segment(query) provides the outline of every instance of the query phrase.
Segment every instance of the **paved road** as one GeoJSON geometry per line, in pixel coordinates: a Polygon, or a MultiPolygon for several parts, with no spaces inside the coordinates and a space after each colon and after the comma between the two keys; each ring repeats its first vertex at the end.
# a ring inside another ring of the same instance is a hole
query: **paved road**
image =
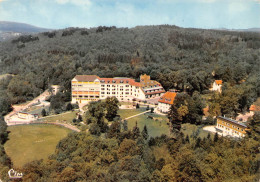
{"type": "MultiPolygon", "coordinates": [[[[13,105],[12,108],[13,106],[13,111],[8,114],[5,117],[4,115],[5,123],[6,121],[7,125],[14,125],[12,124],[14,123],[10,124],[12,123],[9,124],[9,122],[15,122],[16,121],[12,121],[12,116],[13,116],[19,112],[22,111],[31,106],[34,104],[38,103],[40,100],[40,102],[46,100],[50,95],[49,91],[47,90],[45,91],[37,97],[33,99],[33,100],[26,104],[22,105],[13,105]]],[[[28,123],[29,121],[24,120],[25,123],[28,123]]]]}

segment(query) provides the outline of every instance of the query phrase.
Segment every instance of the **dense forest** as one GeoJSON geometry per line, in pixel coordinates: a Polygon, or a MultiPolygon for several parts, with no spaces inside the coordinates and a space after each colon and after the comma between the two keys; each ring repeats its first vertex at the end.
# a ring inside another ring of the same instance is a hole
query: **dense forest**
{"type": "MultiPolygon", "coordinates": [[[[222,93],[215,93],[209,102],[209,111],[212,116],[222,115],[235,116],[240,112],[246,111],[260,94],[260,38],[258,33],[195,29],[186,29],[174,26],[162,25],[158,26],[141,26],[133,28],[100,27],[87,29],[73,28],[24,36],[0,43],[0,74],[10,74],[0,79],[0,115],[4,115],[12,109],[11,104],[21,103],[34,98],[53,84],[60,84],[63,92],[50,101],[58,105],[56,109],[60,109],[59,104],[70,100],[70,81],[77,74],[93,74],[103,77],[132,77],[138,81],[140,74],[150,74],[151,78],[159,81],[166,90],[176,89],[183,93],[176,98],[176,103],[169,114],[169,119],[177,129],[182,123],[201,124],[202,110],[205,106],[202,102],[202,95],[209,93],[208,89],[216,78],[223,80],[222,93]],[[180,109],[184,115],[176,115],[180,109]]],[[[149,136],[149,130],[137,127],[125,129],[124,124],[114,120],[109,128],[103,121],[102,117],[110,118],[115,116],[114,110],[107,115],[93,112],[86,116],[88,124],[92,123],[89,135],[85,132],[73,133],[59,143],[55,153],[46,160],[36,161],[28,164],[22,170],[25,175],[23,181],[158,181],[252,181],[259,178],[259,154],[260,115],[256,113],[248,123],[251,130],[246,138],[238,141],[210,135],[206,138],[200,138],[196,136],[184,136],[179,131],[175,131],[175,137],[164,136],[153,138],[149,136]]],[[[2,146],[7,139],[6,125],[0,117],[0,134],[3,139],[0,144],[0,174],[4,174],[11,163],[2,146]]],[[[94,107],[101,111],[107,107],[98,105],[94,107]]]]}
{"type": "Polygon", "coordinates": [[[34,35],[27,35],[5,42],[0,43],[0,74],[11,74],[16,76],[3,86],[0,91],[7,90],[8,97],[12,103],[19,103],[34,97],[47,88],[51,84],[59,84],[64,86],[65,90],[70,91],[70,80],[77,74],[93,74],[105,77],[125,76],[134,78],[138,80],[140,75],[144,73],[151,75],[152,79],[158,80],[166,90],[173,88],[190,93],[197,91],[201,93],[207,91],[214,79],[221,79],[232,86],[236,84],[242,84],[246,86],[248,90],[255,90],[251,95],[251,100],[255,100],[256,96],[260,94],[259,88],[260,78],[259,74],[260,62],[259,50],[260,46],[260,39],[258,33],[246,32],[236,32],[212,30],[194,29],[186,29],[174,26],[163,25],[159,26],[143,26],[132,28],[100,27],[87,29],[71,28],[50,32],[46,32],[34,35]]]}
{"type": "MultiPolygon", "coordinates": [[[[163,182],[174,181],[178,182],[185,181],[189,182],[194,181],[198,182],[207,181],[246,181],[258,181],[259,177],[259,131],[260,115],[256,114],[249,122],[249,126],[251,130],[246,138],[238,141],[216,135],[213,137],[209,134],[206,138],[201,138],[196,135],[188,136],[184,136],[182,133],[176,132],[176,137],[172,138],[163,135],[159,137],[149,137],[149,133],[145,127],[141,130],[136,126],[130,130],[125,129],[120,122],[113,122],[110,128],[101,137],[95,133],[89,134],[85,132],[76,133],[70,133],[67,137],[60,141],[56,148],[56,152],[46,160],[41,160],[30,162],[20,169],[24,175],[22,180],[32,182],[55,181],[71,182],[78,181],[146,181],[163,182]]],[[[0,175],[3,179],[7,179],[7,166],[0,169],[0,175]]],[[[1,159],[0,163],[5,162],[10,165],[8,158],[4,155],[1,159]]]]}

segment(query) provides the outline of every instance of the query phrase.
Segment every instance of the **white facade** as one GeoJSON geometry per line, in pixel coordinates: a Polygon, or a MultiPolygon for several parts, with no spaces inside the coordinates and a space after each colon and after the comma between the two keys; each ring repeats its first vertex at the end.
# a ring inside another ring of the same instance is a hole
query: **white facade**
{"type": "Polygon", "coordinates": [[[169,112],[171,105],[172,104],[168,104],[159,102],[158,105],[157,109],[161,112],[164,113],[165,113],[169,112]]]}
{"type": "Polygon", "coordinates": [[[246,133],[247,126],[245,124],[237,122],[236,120],[233,120],[229,118],[225,118],[225,117],[220,116],[218,117],[217,118],[217,122],[216,129],[218,133],[223,134],[223,136],[240,137],[244,137],[246,133]]]}
{"type": "Polygon", "coordinates": [[[145,100],[146,97],[139,83],[135,82],[133,79],[125,78],[100,78],[96,76],[96,79],[93,80],[89,79],[88,81],[88,75],[85,75],[86,79],[86,80],[77,81],[77,75],[76,77],[72,79],[71,83],[72,89],[72,103],[87,103],[91,101],[96,101],[101,99],[105,99],[108,97],[115,97],[120,101],[128,101],[133,99],[144,100],[145,100]]]}
{"type": "Polygon", "coordinates": [[[243,137],[246,135],[244,134],[243,134],[233,129],[220,124],[217,124],[216,128],[220,131],[217,132],[222,131],[219,133],[223,133],[223,136],[227,136],[238,137],[243,137]]]}
{"type": "Polygon", "coordinates": [[[105,99],[108,97],[115,97],[120,101],[126,100],[127,101],[128,99],[131,100],[135,98],[136,99],[144,100],[145,99],[145,95],[140,87],[132,86],[134,85],[127,84],[107,83],[101,83],[100,95],[100,99],[105,99]]]}
{"type": "Polygon", "coordinates": [[[212,91],[216,91],[221,92],[222,83],[220,84],[219,84],[215,81],[213,84],[212,91]]]}

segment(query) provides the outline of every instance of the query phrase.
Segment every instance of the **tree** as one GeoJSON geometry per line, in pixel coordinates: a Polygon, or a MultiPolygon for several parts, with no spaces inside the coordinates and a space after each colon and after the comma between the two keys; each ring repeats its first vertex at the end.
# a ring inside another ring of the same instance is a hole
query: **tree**
{"type": "Polygon", "coordinates": [[[75,118],[71,121],[75,124],[75,122],[76,124],[78,120],[75,118]]]}
{"type": "Polygon", "coordinates": [[[120,132],[121,127],[120,122],[113,122],[109,128],[107,134],[108,138],[110,138],[117,137],[117,136],[120,132]]]}
{"type": "Polygon", "coordinates": [[[136,109],[139,109],[140,107],[138,103],[136,105],[136,109]]]}
{"type": "Polygon", "coordinates": [[[123,129],[124,131],[128,131],[128,124],[127,120],[124,120],[123,123],[123,129]]]}
{"type": "Polygon", "coordinates": [[[94,123],[92,124],[91,125],[89,131],[92,135],[95,135],[100,136],[101,132],[101,130],[99,126],[97,125],[99,124],[94,123]]]}
{"type": "Polygon", "coordinates": [[[185,141],[186,143],[190,143],[190,140],[188,135],[186,135],[185,141]]]}
{"type": "Polygon", "coordinates": [[[11,102],[7,95],[8,94],[3,93],[3,95],[0,91],[1,96],[0,94],[0,115],[4,115],[11,111],[12,110],[11,106],[11,102]]]}
{"type": "Polygon", "coordinates": [[[7,125],[6,122],[5,122],[3,117],[1,115],[0,118],[0,144],[2,144],[2,145],[7,141],[8,137],[7,125]]]}
{"type": "Polygon", "coordinates": [[[61,113],[64,109],[65,111],[64,107],[65,109],[65,100],[64,100],[65,98],[63,94],[63,93],[60,92],[55,95],[51,97],[50,104],[50,109],[54,110],[56,114],[61,113]]]}
{"type": "Polygon", "coordinates": [[[69,111],[73,109],[73,107],[71,103],[68,103],[66,107],[66,110],[69,111]]]}
{"type": "Polygon", "coordinates": [[[180,131],[181,127],[181,116],[180,116],[176,106],[174,104],[170,107],[170,111],[168,113],[168,117],[170,122],[172,126],[172,130],[175,132],[176,131],[180,131]]]}
{"type": "Polygon", "coordinates": [[[136,125],[134,126],[132,131],[133,133],[133,139],[137,139],[140,135],[140,130],[138,126],[137,127],[137,122],[136,120],[136,125]]]}
{"type": "Polygon", "coordinates": [[[107,97],[105,102],[106,104],[106,116],[105,116],[108,121],[113,121],[113,120],[117,115],[117,113],[119,109],[119,102],[117,98],[115,97],[107,97]]]}
{"type": "Polygon", "coordinates": [[[147,105],[146,109],[148,112],[149,108],[149,105],[147,105]]]}
{"type": "Polygon", "coordinates": [[[146,125],[145,125],[141,134],[142,134],[142,136],[146,141],[149,137],[147,127],[146,125]]]}
{"type": "Polygon", "coordinates": [[[199,136],[196,140],[195,147],[195,149],[200,147],[201,143],[201,138],[199,136]]]}
{"type": "Polygon", "coordinates": [[[214,136],[214,142],[217,142],[218,140],[218,133],[216,132],[214,136]]]}
{"type": "Polygon", "coordinates": [[[154,108],[151,108],[151,113],[154,113],[154,108]]]}
{"type": "Polygon", "coordinates": [[[43,117],[47,115],[46,110],[44,109],[42,109],[41,114],[43,117]]]}
{"type": "Polygon", "coordinates": [[[78,118],[78,119],[81,123],[83,120],[83,119],[81,115],[79,113],[78,118]]]}

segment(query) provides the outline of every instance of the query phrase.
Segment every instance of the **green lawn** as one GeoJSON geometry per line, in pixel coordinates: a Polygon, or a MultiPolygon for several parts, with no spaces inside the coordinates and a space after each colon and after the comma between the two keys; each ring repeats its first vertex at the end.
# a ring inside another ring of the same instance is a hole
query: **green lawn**
{"type": "Polygon", "coordinates": [[[9,140],[6,142],[5,147],[6,152],[13,162],[15,167],[21,167],[25,164],[34,160],[45,159],[50,155],[54,153],[56,146],[61,139],[67,136],[67,135],[71,130],[61,127],[52,125],[38,124],[33,125],[20,125],[7,127],[10,132],[9,136],[9,140]]]}
{"type": "Polygon", "coordinates": [[[184,134],[185,136],[188,135],[190,136],[196,133],[196,132],[198,133],[198,137],[202,138],[207,137],[208,133],[210,133],[213,138],[214,135],[212,133],[205,131],[202,129],[202,126],[195,126],[197,125],[186,123],[188,124],[182,124],[182,128],[181,130],[184,134]]]}
{"type": "Polygon", "coordinates": [[[55,121],[63,122],[72,123],[72,121],[75,117],[76,119],[76,113],[79,111],[71,111],[73,112],[68,112],[57,115],[56,115],[49,117],[44,117],[41,119],[40,120],[40,121],[49,122],[57,122],[55,121]]]}
{"type": "Polygon", "coordinates": [[[128,120],[128,128],[131,129],[135,126],[136,122],[141,132],[143,129],[145,124],[147,127],[149,136],[152,137],[160,136],[163,134],[169,135],[169,125],[167,125],[168,121],[167,117],[156,114],[152,114],[148,113],[150,114],[143,114],[139,116],[135,117],[132,118],[128,120]],[[148,116],[149,115],[153,117],[153,119],[149,119],[148,116]]]}
{"type": "Polygon", "coordinates": [[[142,107],[138,109],[120,109],[118,112],[118,113],[122,119],[124,119],[131,116],[141,113],[147,110],[143,107],[142,107]]]}

